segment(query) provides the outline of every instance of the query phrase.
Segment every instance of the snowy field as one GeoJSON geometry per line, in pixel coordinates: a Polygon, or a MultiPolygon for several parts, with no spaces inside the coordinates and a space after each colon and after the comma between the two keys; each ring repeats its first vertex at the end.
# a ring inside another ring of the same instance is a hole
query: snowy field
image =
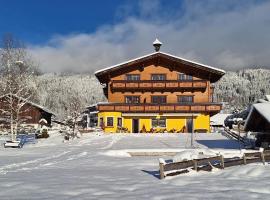
{"type": "MultiPolygon", "coordinates": [[[[84,135],[79,139],[64,143],[62,137],[52,133],[49,139],[41,140],[36,144],[30,144],[21,149],[5,149],[0,147],[0,200],[15,199],[55,199],[59,200],[66,199],[150,199],[158,200],[169,199],[270,199],[270,165],[254,164],[228,168],[211,172],[193,172],[173,177],[168,177],[162,181],[158,179],[158,157],[130,157],[127,152],[146,151],[182,151],[189,147],[190,142],[188,134],[164,134],[160,135],[142,134],[112,134],[106,135],[95,133],[84,135]]],[[[227,155],[239,154],[237,142],[229,140],[220,134],[200,134],[196,135],[195,147],[199,149],[208,149],[214,152],[221,152],[227,155]]],[[[167,159],[172,157],[163,157],[167,159]]]]}

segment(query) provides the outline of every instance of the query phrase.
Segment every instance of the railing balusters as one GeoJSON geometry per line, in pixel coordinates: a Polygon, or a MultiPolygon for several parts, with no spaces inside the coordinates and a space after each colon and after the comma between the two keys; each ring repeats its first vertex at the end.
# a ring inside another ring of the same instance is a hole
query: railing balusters
{"type": "Polygon", "coordinates": [[[141,107],[139,111],[147,112],[151,112],[156,111],[161,112],[161,106],[168,106],[168,109],[162,110],[162,112],[172,112],[172,110],[176,112],[206,112],[204,111],[211,112],[219,112],[221,108],[220,104],[216,103],[198,103],[184,104],[168,103],[160,105],[159,104],[149,103],[130,104],[126,103],[109,103],[105,104],[99,104],[97,108],[101,111],[117,111],[116,107],[121,107],[122,105],[123,111],[132,112],[137,112],[137,109],[131,109],[132,106],[139,106],[141,107]],[[147,109],[146,106],[151,106],[151,109],[147,109]]]}

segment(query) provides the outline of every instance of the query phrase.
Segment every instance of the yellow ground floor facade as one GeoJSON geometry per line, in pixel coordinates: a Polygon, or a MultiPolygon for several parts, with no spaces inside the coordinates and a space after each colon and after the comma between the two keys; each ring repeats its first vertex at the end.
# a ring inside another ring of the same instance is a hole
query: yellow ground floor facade
{"type": "Polygon", "coordinates": [[[159,132],[178,133],[191,132],[192,130],[196,132],[210,132],[210,115],[206,113],[170,113],[163,114],[157,113],[133,113],[111,112],[98,112],[98,125],[103,128],[104,132],[109,133],[117,133],[121,132],[132,133],[152,133],[159,132]]]}

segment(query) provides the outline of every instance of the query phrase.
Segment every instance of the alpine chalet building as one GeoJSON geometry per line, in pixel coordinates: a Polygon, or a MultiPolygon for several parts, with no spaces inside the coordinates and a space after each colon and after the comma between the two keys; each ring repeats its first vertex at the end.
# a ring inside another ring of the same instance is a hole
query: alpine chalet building
{"type": "Polygon", "coordinates": [[[97,113],[97,123],[105,132],[112,133],[124,131],[132,133],[157,132],[172,132],[177,133],[197,131],[198,132],[210,132],[210,116],[220,112],[222,105],[217,102],[213,102],[213,88],[212,84],[219,80],[225,74],[224,70],[219,69],[205,65],[159,51],[160,47],[162,43],[157,40],[153,43],[156,52],[124,62],[95,72],[96,77],[104,87],[104,93],[108,100],[108,103],[99,103],[89,108],[93,113],[97,113]]]}

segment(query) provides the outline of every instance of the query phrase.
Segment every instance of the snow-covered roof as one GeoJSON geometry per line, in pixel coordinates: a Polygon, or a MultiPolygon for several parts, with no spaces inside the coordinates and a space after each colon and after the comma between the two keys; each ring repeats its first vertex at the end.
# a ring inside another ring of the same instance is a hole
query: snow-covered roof
{"type": "Polygon", "coordinates": [[[97,103],[96,103],[89,105],[85,107],[86,109],[91,107],[95,107],[99,105],[100,104],[109,104],[109,102],[99,102],[97,103]]]}
{"type": "MultiPolygon", "coordinates": [[[[44,107],[33,102],[22,97],[20,97],[14,94],[11,95],[19,99],[20,99],[25,102],[44,111],[51,114],[56,116],[57,115],[48,109],[44,107]]],[[[0,96],[0,99],[6,96],[10,95],[11,94],[7,94],[0,96]]]]}
{"type": "Polygon", "coordinates": [[[224,120],[230,115],[232,114],[227,114],[219,113],[215,115],[214,114],[211,118],[210,116],[210,125],[214,126],[212,125],[220,126],[224,126],[224,120]]]}
{"type": "Polygon", "coordinates": [[[253,106],[270,124],[270,103],[260,103],[258,104],[254,104],[253,106]]]}
{"type": "Polygon", "coordinates": [[[201,63],[190,60],[180,57],[176,56],[163,52],[155,52],[150,54],[149,54],[139,57],[123,62],[115,65],[110,66],[106,68],[99,70],[96,71],[95,74],[96,75],[100,73],[102,73],[112,69],[117,68],[121,66],[138,60],[153,56],[158,54],[167,56],[180,60],[190,63],[198,65],[207,69],[213,70],[219,73],[223,74],[227,73],[224,70],[213,67],[208,65],[202,64],[201,63]]]}
{"type": "Polygon", "coordinates": [[[257,118],[259,117],[254,115],[256,115],[256,113],[260,116],[270,125],[270,102],[265,102],[267,103],[259,103],[253,104],[246,121],[245,124],[244,129],[247,130],[254,130],[258,129],[259,130],[264,127],[254,127],[255,125],[260,126],[260,125],[256,123],[258,123],[261,121],[257,118]]]}

